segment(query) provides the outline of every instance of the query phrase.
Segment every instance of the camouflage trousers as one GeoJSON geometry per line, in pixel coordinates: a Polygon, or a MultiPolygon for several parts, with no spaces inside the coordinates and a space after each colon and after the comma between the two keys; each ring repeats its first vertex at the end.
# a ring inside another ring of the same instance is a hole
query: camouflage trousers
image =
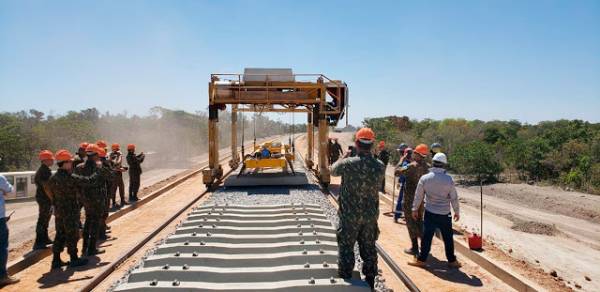
{"type": "Polygon", "coordinates": [[[360,256],[363,261],[362,272],[368,278],[377,276],[377,253],[375,244],[379,234],[378,224],[376,220],[369,222],[357,222],[349,220],[340,220],[340,224],[337,230],[338,254],[338,273],[341,278],[351,278],[355,263],[355,258],[354,247],[356,242],[358,242],[360,256]]]}
{"type": "Polygon", "coordinates": [[[78,213],[64,216],[55,216],[55,220],[56,234],[54,242],[52,249],[54,253],[61,253],[66,245],[66,247],[68,252],[70,256],[77,257],[77,242],[79,239],[79,230],[78,225],[79,221],[79,217],[78,213]]]}
{"type": "Polygon", "coordinates": [[[47,196],[36,195],[36,201],[38,205],[38,217],[36,225],[36,235],[39,240],[43,240],[48,237],[48,228],[52,213],[52,204],[50,200],[47,196]]]}
{"type": "Polygon", "coordinates": [[[115,177],[112,182],[110,191],[112,204],[116,204],[116,197],[117,189],[119,190],[120,200],[120,204],[124,204],[125,200],[124,193],[125,192],[124,187],[124,183],[122,175],[123,174],[119,172],[115,177]]]}
{"type": "Polygon", "coordinates": [[[105,203],[104,198],[100,198],[100,199],[93,202],[87,201],[84,202],[85,216],[85,221],[83,231],[83,250],[84,254],[87,250],[85,249],[95,249],[99,234],[100,230],[100,223],[103,211],[103,207],[105,203]]]}
{"type": "Polygon", "coordinates": [[[418,244],[418,239],[422,238],[423,232],[423,221],[424,207],[422,203],[419,209],[418,221],[412,217],[412,202],[409,204],[404,204],[403,209],[405,216],[406,224],[413,251],[417,252],[419,251],[418,244]]]}

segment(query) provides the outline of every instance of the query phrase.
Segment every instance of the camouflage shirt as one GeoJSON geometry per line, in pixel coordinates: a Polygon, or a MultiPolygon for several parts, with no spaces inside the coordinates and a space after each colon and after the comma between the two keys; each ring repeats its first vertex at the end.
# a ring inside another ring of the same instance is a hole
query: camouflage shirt
{"type": "Polygon", "coordinates": [[[415,165],[410,164],[400,169],[400,173],[405,176],[405,190],[403,199],[404,205],[412,207],[414,199],[417,186],[420,178],[429,172],[430,165],[423,159],[415,165]]]}
{"type": "MultiPolygon", "coordinates": [[[[79,217],[79,207],[77,201],[79,190],[78,180],[65,170],[59,169],[50,179],[48,185],[53,195],[53,203],[55,212],[55,216],[66,216],[79,217]]],[[[83,184],[91,180],[83,177],[83,184]]]]}
{"type": "Polygon", "coordinates": [[[385,167],[381,161],[380,161],[371,154],[366,154],[360,153],[358,156],[346,158],[338,161],[332,166],[331,173],[334,176],[342,176],[342,184],[339,197],[339,203],[340,207],[338,213],[341,220],[350,220],[356,222],[361,222],[377,220],[379,213],[379,196],[378,191],[382,183],[384,174],[385,167]]]}
{"type": "Polygon", "coordinates": [[[44,164],[42,164],[36,172],[35,175],[34,180],[37,188],[36,191],[36,197],[41,197],[45,198],[48,197],[45,190],[46,185],[52,174],[50,168],[44,164]]]}
{"type": "Polygon", "coordinates": [[[87,160],[85,163],[80,165],[74,169],[73,177],[79,181],[80,186],[82,186],[82,200],[91,204],[97,203],[99,206],[105,196],[102,191],[105,186],[106,182],[110,177],[110,173],[107,172],[105,168],[96,166],[96,163],[92,160],[87,160]],[[80,183],[87,180],[89,183],[80,183]]]}
{"type": "Polygon", "coordinates": [[[141,164],[144,160],[146,155],[142,154],[136,155],[135,154],[131,152],[130,151],[126,157],[127,162],[129,166],[129,171],[130,175],[140,175],[142,172],[141,164]]]}

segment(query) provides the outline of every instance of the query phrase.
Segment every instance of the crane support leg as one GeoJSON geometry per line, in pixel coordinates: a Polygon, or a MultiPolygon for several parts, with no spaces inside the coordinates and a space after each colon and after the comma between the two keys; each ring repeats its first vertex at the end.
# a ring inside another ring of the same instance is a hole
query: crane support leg
{"type": "Polygon", "coordinates": [[[236,105],[232,105],[231,122],[231,148],[232,158],[229,162],[229,166],[233,169],[236,169],[239,165],[240,160],[239,155],[237,149],[237,119],[238,115],[237,110],[236,112],[238,106],[236,105]]]}
{"type": "Polygon", "coordinates": [[[308,116],[307,125],[307,144],[306,165],[308,169],[312,169],[312,168],[314,164],[312,154],[313,156],[314,142],[314,131],[312,113],[308,113],[307,116],[308,116]]]}
{"type": "Polygon", "coordinates": [[[210,186],[213,182],[221,177],[223,173],[221,166],[219,163],[218,140],[218,108],[214,105],[209,105],[209,117],[208,130],[209,140],[209,168],[204,170],[203,171],[203,183],[210,186]]]}
{"type": "Polygon", "coordinates": [[[322,184],[328,185],[330,181],[330,176],[328,150],[328,134],[329,127],[325,115],[319,114],[318,130],[319,148],[319,179],[322,184]]]}

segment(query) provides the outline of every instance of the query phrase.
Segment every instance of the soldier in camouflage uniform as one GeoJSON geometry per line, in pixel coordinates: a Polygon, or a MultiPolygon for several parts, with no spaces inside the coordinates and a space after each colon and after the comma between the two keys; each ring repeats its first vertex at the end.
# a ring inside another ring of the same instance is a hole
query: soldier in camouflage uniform
{"type": "Polygon", "coordinates": [[[39,157],[41,164],[35,175],[34,180],[37,188],[35,197],[38,204],[38,219],[36,225],[36,237],[33,248],[34,250],[46,248],[47,245],[52,243],[48,235],[48,227],[51,216],[51,208],[52,204],[50,196],[46,191],[48,181],[52,175],[50,167],[53,165],[54,161],[53,153],[47,150],[40,151],[39,157]]]}
{"type": "Polygon", "coordinates": [[[93,255],[105,252],[96,247],[99,231],[100,221],[105,203],[105,194],[103,194],[101,189],[110,175],[102,167],[99,157],[100,148],[96,144],[91,144],[86,149],[87,159],[85,163],[78,166],[74,171],[73,177],[79,179],[87,177],[91,177],[95,174],[99,176],[94,185],[87,185],[82,187],[82,201],[85,211],[85,222],[83,232],[83,248],[82,253],[88,255],[93,255]]]}
{"type": "Polygon", "coordinates": [[[80,266],[87,264],[87,260],[78,257],[77,242],[79,239],[79,230],[78,225],[80,213],[80,209],[77,198],[78,193],[80,189],[79,185],[93,185],[93,179],[98,178],[95,174],[91,178],[81,177],[78,179],[71,175],[73,167],[72,155],[66,150],[59,150],[56,154],[56,158],[59,169],[50,179],[48,184],[49,189],[53,196],[53,204],[55,212],[55,224],[56,234],[53,246],[53,251],[52,270],[67,264],[61,261],[60,255],[66,245],[70,260],[69,266],[73,267],[80,266]]]}
{"type": "Polygon", "coordinates": [[[426,158],[429,151],[427,145],[423,144],[419,144],[413,151],[411,158],[412,161],[407,165],[399,168],[395,171],[397,176],[401,175],[405,175],[405,190],[403,200],[403,210],[405,215],[406,224],[411,242],[411,248],[405,250],[406,253],[416,255],[419,253],[418,239],[422,237],[423,231],[423,215],[424,209],[422,203],[418,210],[418,216],[416,220],[408,214],[412,214],[412,207],[418,182],[421,177],[429,172],[430,165],[427,163],[426,158]]]}
{"type": "Polygon", "coordinates": [[[114,170],[111,163],[107,158],[107,154],[104,149],[100,149],[99,157],[101,162],[102,168],[107,175],[106,179],[101,186],[100,190],[102,194],[104,203],[101,213],[99,229],[99,239],[104,240],[108,239],[107,232],[108,227],[106,223],[109,214],[110,204],[110,196],[109,192],[111,187],[114,175],[114,170]]]}
{"type": "Polygon", "coordinates": [[[351,278],[355,263],[354,246],[358,241],[360,255],[363,260],[362,271],[368,284],[373,288],[375,278],[377,274],[377,256],[375,244],[379,234],[377,221],[379,214],[379,198],[378,191],[382,181],[385,167],[381,161],[374,157],[370,151],[376,136],[370,128],[362,128],[356,134],[356,142],[357,156],[349,158],[350,152],[332,166],[331,172],[332,176],[342,176],[343,180],[339,197],[339,226],[337,230],[337,238],[339,253],[338,266],[338,273],[341,278],[351,278]]]}
{"type": "Polygon", "coordinates": [[[129,168],[129,201],[137,201],[138,199],[137,195],[139,190],[142,171],[141,164],[144,160],[145,156],[143,152],[137,156],[135,153],[135,145],[130,143],[127,147],[128,153],[126,158],[129,168]]]}
{"type": "MultiPolygon", "coordinates": [[[[85,142],[81,142],[77,152],[77,156],[74,159],[73,164],[73,168],[75,168],[84,163],[85,163],[86,153],[86,149],[89,144],[90,143],[85,142]]],[[[79,209],[80,213],[83,206],[82,202],[80,202],[80,198],[78,196],[78,201],[79,209]]],[[[78,219],[78,224],[79,230],[83,228],[82,222],[81,224],[81,219],[78,219]]],[[[78,192],[81,193],[81,190],[78,192]]]]}

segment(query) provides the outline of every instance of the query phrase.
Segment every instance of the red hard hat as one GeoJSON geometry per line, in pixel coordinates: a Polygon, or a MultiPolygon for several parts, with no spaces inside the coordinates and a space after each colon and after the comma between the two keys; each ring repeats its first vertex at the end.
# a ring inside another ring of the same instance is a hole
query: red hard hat
{"type": "Polygon", "coordinates": [[[112,143],[111,149],[114,151],[116,151],[120,149],[120,145],[116,143],[114,143],[113,145],[112,143]]]}
{"type": "Polygon", "coordinates": [[[128,144],[127,146],[127,150],[135,150],[135,146],[136,148],[135,144],[128,144]]]}
{"type": "Polygon", "coordinates": [[[71,153],[67,150],[62,149],[58,151],[57,151],[55,156],[56,160],[60,162],[65,161],[69,161],[73,159],[73,157],[71,153]]]}
{"type": "Polygon", "coordinates": [[[98,155],[100,157],[106,157],[107,154],[105,150],[103,149],[105,148],[99,148],[98,155]]]}
{"type": "Polygon", "coordinates": [[[89,143],[87,142],[83,142],[81,143],[80,143],[79,147],[80,149],[84,149],[85,150],[89,145],[89,143]]]}
{"type": "Polygon", "coordinates": [[[87,148],[86,146],[86,152],[88,153],[99,154],[100,147],[98,145],[94,144],[89,144],[87,148]]]}
{"type": "Polygon", "coordinates": [[[379,142],[379,147],[381,148],[385,147],[385,140],[384,142],[383,140],[379,142]]]}
{"type": "Polygon", "coordinates": [[[375,139],[375,133],[369,128],[362,128],[358,130],[355,136],[355,137],[357,141],[360,140],[361,142],[368,143],[372,143],[375,139]]]}
{"type": "Polygon", "coordinates": [[[95,143],[101,148],[105,148],[107,147],[107,143],[103,140],[99,140],[95,143]]]}
{"type": "Polygon", "coordinates": [[[427,156],[429,152],[429,149],[427,145],[425,144],[420,144],[415,147],[414,152],[418,153],[423,156],[427,156]]]}
{"type": "Polygon", "coordinates": [[[39,159],[40,161],[47,160],[53,160],[54,158],[53,153],[51,151],[47,150],[42,150],[39,154],[39,159]]]}

